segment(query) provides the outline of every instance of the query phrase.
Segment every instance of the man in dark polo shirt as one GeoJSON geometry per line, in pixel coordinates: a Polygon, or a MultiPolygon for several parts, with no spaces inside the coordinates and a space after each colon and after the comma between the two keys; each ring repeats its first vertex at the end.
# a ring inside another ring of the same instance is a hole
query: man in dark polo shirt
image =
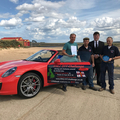
{"type": "MultiPolygon", "coordinates": [[[[94,86],[93,81],[93,67],[95,66],[94,63],[94,57],[92,49],[89,45],[88,47],[89,42],[89,38],[84,38],[83,40],[84,44],[79,48],[78,52],[78,56],[79,62],[81,59],[81,62],[90,62],[92,65],[87,74],[86,75],[88,79],[89,87],[91,89],[96,91],[97,90],[94,86]]],[[[83,82],[83,84],[82,89],[85,90],[86,90],[86,86],[87,84],[85,79],[83,82]]]]}
{"type": "Polygon", "coordinates": [[[106,89],[106,85],[105,78],[106,70],[108,71],[109,81],[109,89],[112,94],[116,93],[114,91],[114,81],[113,77],[114,71],[114,60],[116,59],[120,59],[120,54],[118,48],[111,43],[113,43],[113,39],[112,37],[108,37],[107,40],[107,46],[103,46],[105,47],[103,48],[100,56],[102,60],[101,69],[101,79],[102,85],[100,89],[98,90],[101,91],[102,91],[106,89]],[[105,61],[104,56],[107,56],[108,58],[108,60],[106,60],[105,61]]]}

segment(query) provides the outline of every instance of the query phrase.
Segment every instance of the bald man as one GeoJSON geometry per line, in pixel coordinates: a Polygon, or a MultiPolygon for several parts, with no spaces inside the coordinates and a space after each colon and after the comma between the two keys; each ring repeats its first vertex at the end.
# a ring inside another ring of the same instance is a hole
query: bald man
{"type": "Polygon", "coordinates": [[[112,94],[116,93],[114,91],[114,81],[113,77],[114,73],[114,60],[119,59],[120,59],[120,54],[118,48],[115,46],[113,46],[113,39],[112,37],[108,37],[107,40],[107,46],[103,46],[105,47],[103,48],[100,56],[102,60],[101,69],[101,79],[102,85],[100,89],[98,90],[101,91],[102,91],[106,89],[106,85],[105,78],[106,70],[108,71],[109,83],[109,89],[112,94]],[[103,56],[108,56],[108,60],[107,62],[104,58],[103,60],[103,56]]]}

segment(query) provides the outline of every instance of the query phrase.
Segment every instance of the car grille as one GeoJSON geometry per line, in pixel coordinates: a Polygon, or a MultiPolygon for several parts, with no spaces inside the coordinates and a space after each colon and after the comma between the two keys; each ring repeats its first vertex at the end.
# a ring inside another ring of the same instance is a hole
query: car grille
{"type": "Polygon", "coordinates": [[[2,83],[0,83],[0,91],[2,87],[2,83]]]}

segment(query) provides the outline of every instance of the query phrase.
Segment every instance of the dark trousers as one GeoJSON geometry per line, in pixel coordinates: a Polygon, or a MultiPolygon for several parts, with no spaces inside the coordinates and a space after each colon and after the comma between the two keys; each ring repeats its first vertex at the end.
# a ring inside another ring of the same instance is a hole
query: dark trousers
{"type": "Polygon", "coordinates": [[[101,67],[101,63],[99,63],[95,62],[95,65],[94,70],[96,70],[97,76],[97,84],[100,85],[101,83],[101,77],[100,79],[101,75],[100,76],[101,72],[100,74],[101,67]]]}
{"type": "Polygon", "coordinates": [[[114,73],[113,75],[114,71],[114,63],[110,63],[106,62],[108,63],[102,62],[101,67],[101,76],[102,88],[106,88],[106,84],[105,80],[106,70],[108,71],[109,83],[110,87],[109,85],[109,89],[114,89],[114,80],[113,79],[114,75],[113,77],[114,73]]]}
{"type": "Polygon", "coordinates": [[[67,84],[63,84],[63,88],[65,88],[66,90],[67,84]]]}

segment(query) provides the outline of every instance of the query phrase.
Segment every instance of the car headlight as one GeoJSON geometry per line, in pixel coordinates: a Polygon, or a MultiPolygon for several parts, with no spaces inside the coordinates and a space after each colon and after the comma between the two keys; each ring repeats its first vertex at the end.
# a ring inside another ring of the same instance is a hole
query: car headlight
{"type": "Polygon", "coordinates": [[[5,72],[2,76],[2,77],[6,77],[12,74],[16,71],[17,67],[14,67],[10,69],[5,72]]]}

